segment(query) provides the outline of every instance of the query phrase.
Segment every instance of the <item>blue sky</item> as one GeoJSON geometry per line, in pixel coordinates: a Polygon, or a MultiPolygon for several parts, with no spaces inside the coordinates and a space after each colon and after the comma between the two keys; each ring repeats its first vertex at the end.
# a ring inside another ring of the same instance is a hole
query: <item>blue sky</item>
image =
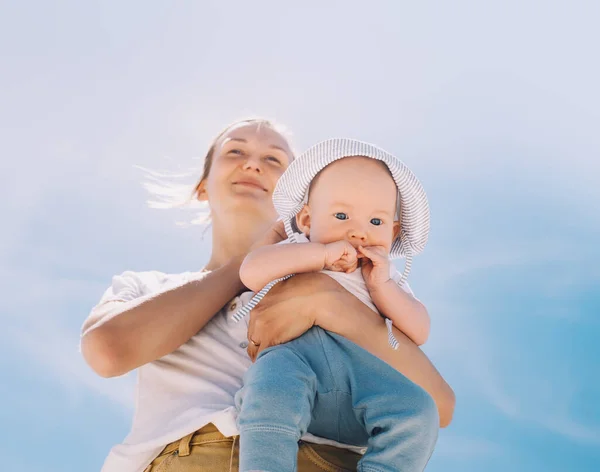
{"type": "Polygon", "coordinates": [[[228,122],[251,113],[273,117],[290,127],[298,150],[332,136],[348,136],[374,142],[397,153],[412,167],[427,189],[432,209],[432,233],[426,252],[414,262],[411,285],[432,313],[432,335],[424,349],[457,392],[455,422],[443,432],[427,471],[593,471],[600,465],[600,350],[597,339],[600,334],[600,134],[600,68],[597,61],[599,4],[593,1],[547,2],[529,0],[484,2],[459,0],[452,2],[357,1],[257,2],[0,2],[0,143],[1,147],[0,206],[5,222],[0,233],[0,374],[0,452],[5,470],[57,472],[98,471],[109,448],[127,434],[132,413],[133,375],[111,380],[96,378],[78,354],[79,327],[114,275],[128,269],[175,271],[199,269],[206,260],[211,238],[201,241],[199,229],[176,226],[192,214],[148,209],[139,166],[176,171],[196,168],[211,138],[228,122]]]}

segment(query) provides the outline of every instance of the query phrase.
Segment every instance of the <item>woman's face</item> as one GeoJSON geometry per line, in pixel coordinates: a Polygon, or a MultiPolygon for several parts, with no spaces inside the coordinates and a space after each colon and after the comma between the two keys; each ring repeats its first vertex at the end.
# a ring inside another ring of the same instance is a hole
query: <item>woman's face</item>
{"type": "Polygon", "coordinates": [[[208,176],[203,183],[203,188],[199,198],[208,200],[213,219],[229,216],[242,215],[248,217],[272,220],[277,216],[272,201],[272,195],[278,180],[292,160],[292,153],[288,143],[284,137],[268,125],[256,123],[241,123],[234,126],[221,137],[215,145],[212,164],[208,176]]]}

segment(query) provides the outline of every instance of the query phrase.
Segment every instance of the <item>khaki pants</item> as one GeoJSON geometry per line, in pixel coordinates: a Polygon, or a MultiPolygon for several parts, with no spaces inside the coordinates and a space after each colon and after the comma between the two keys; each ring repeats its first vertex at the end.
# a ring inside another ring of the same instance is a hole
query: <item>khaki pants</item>
{"type": "MultiPolygon", "coordinates": [[[[239,436],[229,437],[223,436],[213,424],[209,424],[198,431],[166,446],[159,456],[146,468],[144,472],[238,472],[239,436]]],[[[356,470],[356,465],[361,456],[350,451],[329,446],[305,443],[301,441],[299,446],[298,461],[298,472],[348,472],[356,470]]],[[[278,451],[272,451],[275,455],[278,451]]]]}

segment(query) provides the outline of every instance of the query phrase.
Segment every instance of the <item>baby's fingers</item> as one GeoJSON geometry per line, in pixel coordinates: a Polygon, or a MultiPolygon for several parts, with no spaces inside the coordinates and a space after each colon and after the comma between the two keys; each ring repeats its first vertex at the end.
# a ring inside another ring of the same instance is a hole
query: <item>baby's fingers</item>
{"type": "Polygon", "coordinates": [[[340,261],[337,261],[337,262],[327,267],[324,268],[327,270],[329,270],[335,272],[344,272],[345,270],[343,266],[340,261]]]}
{"type": "Polygon", "coordinates": [[[367,258],[370,259],[375,256],[374,255],[373,251],[370,248],[362,246],[359,246],[358,249],[359,253],[361,254],[363,258],[367,258]]]}
{"type": "Polygon", "coordinates": [[[346,261],[344,262],[340,265],[343,272],[349,273],[353,272],[357,269],[358,265],[358,263],[355,259],[354,261],[346,261]]]}
{"type": "Polygon", "coordinates": [[[381,261],[387,259],[387,255],[384,247],[376,246],[369,247],[359,246],[359,251],[366,257],[373,261],[381,261]]]}

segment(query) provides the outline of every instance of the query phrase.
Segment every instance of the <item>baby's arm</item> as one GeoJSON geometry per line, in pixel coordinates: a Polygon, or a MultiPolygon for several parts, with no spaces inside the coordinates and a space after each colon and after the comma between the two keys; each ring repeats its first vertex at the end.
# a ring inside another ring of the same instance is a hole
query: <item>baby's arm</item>
{"type": "Polygon", "coordinates": [[[325,268],[340,271],[350,271],[356,268],[357,261],[356,252],[352,246],[344,240],[328,244],[313,243],[281,244],[262,247],[253,251],[246,256],[240,269],[240,277],[245,286],[256,292],[260,290],[271,281],[290,274],[321,271],[325,268]]]}
{"type": "Polygon", "coordinates": [[[425,306],[410,294],[405,292],[390,276],[390,263],[387,251],[384,247],[378,246],[364,247],[360,246],[359,250],[362,261],[362,273],[373,302],[382,315],[392,320],[394,326],[408,336],[415,344],[420,345],[424,344],[429,336],[430,324],[429,316],[425,306]]]}
{"type": "Polygon", "coordinates": [[[396,327],[410,338],[415,344],[420,345],[424,344],[428,338],[430,330],[430,320],[428,312],[426,308],[423,304],[410,294],[405,292],[394,280],[390,279],[382,285],[370,289],[371,298],[381,314],[390,319],[396,327]]]}

